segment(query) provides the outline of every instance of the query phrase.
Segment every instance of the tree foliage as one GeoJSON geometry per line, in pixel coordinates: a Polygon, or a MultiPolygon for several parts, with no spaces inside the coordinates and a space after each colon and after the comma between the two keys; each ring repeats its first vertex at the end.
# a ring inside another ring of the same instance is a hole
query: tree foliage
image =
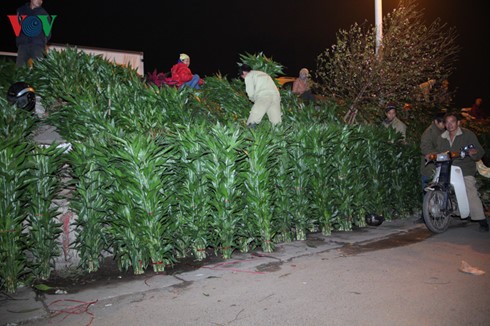
{"type": "Polygon", "coordinates": [[[403,118],[418,120],[417,111],[448,105],[450,97],[447,88],[437,87],[453,73],[459,50],[456,40],[458,35],[456,30],[437,19],[429,25],[424,24],[423,11],[419,9],[415,0],[401,0],[397,8],[383,18],[383,38],[379,49],[376,54],[376,29],[366,22],[362,24],[355,23],[347,30],[340,30],[337,35],[337,42],[330,48],[321,53],[317,58],[317,68],[316,75],[321,93],[326,96],[333,97],[349,112],[345,118],[350,123],[361,120],[370,121],[380,117],[383,111],[379,109],[387,102],[397,102],[402,106],[408,102],[413,111],[403,118]],[[422,86],[427,85],[427,90],[422,86]]]}

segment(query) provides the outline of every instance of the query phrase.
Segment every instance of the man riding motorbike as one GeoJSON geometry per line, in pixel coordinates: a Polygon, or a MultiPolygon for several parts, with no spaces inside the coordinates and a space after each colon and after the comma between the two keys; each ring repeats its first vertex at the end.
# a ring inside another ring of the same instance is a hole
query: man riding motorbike
{"type": "Polygon", "coordinates": [[[481,160],[485,152],[474,133],[466,128],[461,128],[459,116],[457,113],[447,113],[444,117],[445,130],[437,140],[437,152],[454,151],[458,151],[463,147],[469,144],[473,144],[474,148],[469,150],[469,155],[460,160],[454,161],[454,165],[458,166],[462,169],[470,208],[470,214],[471,220],[479,222],[479,231],[484,232],[489,232],[489,225],[485,216],[482,203],[477,191],[475,175],[477,171],[475,162],[481,160]]]}

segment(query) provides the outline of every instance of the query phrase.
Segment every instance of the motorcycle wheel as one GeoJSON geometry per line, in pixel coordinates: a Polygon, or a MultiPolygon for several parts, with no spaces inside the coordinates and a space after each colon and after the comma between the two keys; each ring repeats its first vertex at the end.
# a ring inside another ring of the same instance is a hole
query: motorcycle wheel
{"type": "Polygon", "coordinates": [[[441,233],[446,231],[449,226],[451,217],[450,200],[445,192],[440,190],[432,190],[434,191],[429,191],[425,194],[423,204],[423,215],[425,223],[427,227],[431,232],[436,233],[441,233]]]}

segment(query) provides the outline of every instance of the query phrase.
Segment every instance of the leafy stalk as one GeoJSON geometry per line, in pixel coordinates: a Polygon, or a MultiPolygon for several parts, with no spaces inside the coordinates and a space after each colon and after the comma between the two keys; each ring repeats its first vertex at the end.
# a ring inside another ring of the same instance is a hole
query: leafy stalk
{"type": "Polygon", "coordinates": [[[28,188],[30,204],[28,207],[28,214],[27,223],[29,227],[29,233],[28,237],[29,245],[29,251],[33,257],[31,263],[33,267],[32,273],[38,278],[43,279],[48,279],[54,266],[52,266],[52,261],[54,257],[59,256],[58,239],[61,229],[61,223],[57,220],[58,208],[56,205],[56,199],[60,199],[61,183],[59,173],[64,162],[63,157],[64,148],[58,147],[55,143],[45,148],[39,146],[34,149],[30,158],[31,165],[30,176],[33,180],[29,184],[28,188]]]}
{"type": "Polygon", "coordinates": [[[307,132],[306,128],[296,127],[291,133],[292,138],[289,147],[289,151],[293,166],[291,170],[290,181],[290,208],[294,226],[296,240],[306,240],[307,231],[315,228],[315,222],[311,215],[309,198],[311,178],[311,173],[308,156],[307,132]]]}
{"type": "Polygon", "coordinates": [[[114,218],[108,230],[114,239],[115,254],[121,267],[125,269],[131,266],[135,274],[142,274],[147,266],[151,265],[156,273],[164,270],[165,266],[173,262],[173,242],[175,223],[168,217],[168,199],[170,194],[165,190],[172,176],[169,172],[170,165],[168,161],[169,153],[173,148],[169,145],[164,146],[151,138],[140,135],[130,135],[125,138],[114,137],[114,152],[110,153],[110,159],[106,171],[115,182],[109,195],[114,212],[114,218]]]}
{"type": "Polygon", "coordinates": [[[20,277],[26,273],[26,258],[24,254],[26,247],[25,227],[24,222],[26,220],[27,212],[26,208],[28,199],[27,188],[29,181],[29,173],[28,154],[32,149],[32,145],[28,143],[23,143],[14,138],[10,140],[4,139],[0,144],[0,210],[1,214],[0,223],[0,287],[5,289],[9,293],[14,293],[17,288],[20,277]]]}
{"type": "Polygon", "coordinates": [[[202,125],[186,126],[179,130],[177,138],[180,144],[180,160],[179,164],[182,177],[182,185],[179,191],[179,195],[178,227],[181,231],[179,232],[185,240],[184,246],[192,249],[193,253],[197,260],[202,260],[206,258],[206,250],[209,244],[210,236],[209,231],[210,227],[211,205],[210,186],[205,167],[208,153],[205,152],[206,148],[203,142],[203,139],[207,133],[206,126],[202,125]]]}
{"type": "Polygon", "coordinates": [[[274,130],[270,126],[266,125],[251,131],[251,138],[246,149],[248,170],[246,171],[244,183],[246,191],[245,196],[247,198],[248,214],[247,219],[252,219],[256,235],[260,237],[260,241],[264,252],[271,252],[274,250],[273,239],[275,235],[274,220],[273,222],[275,198],[273,176],[272,171],[275,170],[277,163],[276,145],[273,140],[275,136],[274,130]]]}
{"type": "Polygon", "coordinates": [[[209,152],[208,159],[205,166],[206,172],[206,178],[210,180],[212,195],[211,204],[213,208],[211,227],[214,234],[215,246],[221,248],[222,255],[226,259],[230,258],[232,253],[236,247],[237,227],[240,223],[242,219],[240,212],[242,203],[240,199],[242,195],[240,174],[243,168],[242,166],[243,162],[241,146],[243,141],[240,135],[239,129],[233,128],[233,125],[227,126],[218,124],[211,128],[210,136],[206,137],[206,142],[209,152]]]}
{"type": "Polygon", "coordinates": [[[72,168],[75,188],[75,192],[70,201],[70,207],[77,216],[76,224],[76,229],[77,235],[75,243],[75,247],[78,251],[80,256],[80,261],[79,265],[90,273],[99,269],[103,251],[108,249],[110,243],[111,243],[107,228],[109,221],[107,212],[109,208],[105,194],[110,184],[109,178],[105,173],[103,168],[107,165],[108,158],[104,150],[107,146],[102,139],[96,142],[92,139],[87,139],[86,143],[78,143],[74,144],[73,149],[70,153],[69,157],[72,168]]]}

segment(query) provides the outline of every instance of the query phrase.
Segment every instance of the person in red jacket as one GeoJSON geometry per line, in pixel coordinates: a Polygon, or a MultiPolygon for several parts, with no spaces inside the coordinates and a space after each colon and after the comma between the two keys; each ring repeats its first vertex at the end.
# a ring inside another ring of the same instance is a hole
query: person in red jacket
{"type": "Polygon", "coordinates": [[[189,68],[190,62],[190,58],[187,54],[183,53],[179,57],[178,63],[174,65],[171,69],[171,79],[176,82],[176,86],[180,88],[185,85],[196,89],[200,89],[200,87],[204,82],[198,74],[193,74],[189,68]]]}

